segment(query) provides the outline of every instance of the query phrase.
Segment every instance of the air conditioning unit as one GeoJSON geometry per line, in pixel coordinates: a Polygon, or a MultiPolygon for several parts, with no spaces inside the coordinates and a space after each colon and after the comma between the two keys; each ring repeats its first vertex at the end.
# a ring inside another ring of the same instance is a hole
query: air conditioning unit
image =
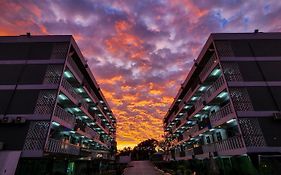
{"type": "Polygon", "coordinates": [[[12,123],[12,121],[13,121],[11,117],[3,117],[1,120],[2,123],[12,123]]]}
{"type": "Polygon", "coordinates": [[[26,121],[26,119],[21,117],[17,117],[14,119],[15,123],[25,123],[26,121]]]}
{"type": "Polygon", "coordinates": [[[281,120],[281,112],[276,112],[278,113],[273,113],[273,119],[276,120],[281,120]]]}

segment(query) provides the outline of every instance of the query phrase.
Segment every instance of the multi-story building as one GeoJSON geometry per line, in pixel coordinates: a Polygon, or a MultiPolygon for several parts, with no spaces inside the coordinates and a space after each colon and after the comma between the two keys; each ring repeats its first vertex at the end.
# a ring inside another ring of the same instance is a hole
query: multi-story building
{"type": "Polygon", "coordinates": [[[116,120],[89,67],[72,36],[61,35],[49,36],[32,36],[28,34],[23,36],[0,37],[0,156],[0,174],[13,174],[17,168],[17,174],[44,174],[58,172],[72,174],[83,169],[91,170],[95,166],[99,166],[100,160],[113,160],[116,147],[116,120]],[[96,161],[85,161],[87,160],[98,160],[96,161]]]}
{"type": "Polygon", "coordinates": [[[251,157],[276,154],[280,155],[281,151],[281,134],[280,130],[281,126],[281,33],[264,33],[256,32],[254,33],[219,33],[211,34],[191,69],[187,77],[176,96],[163,121],[164,123],[165,137],[169,153],[169,159],[202,159],[212,157],[247,156],[251,157]]]}

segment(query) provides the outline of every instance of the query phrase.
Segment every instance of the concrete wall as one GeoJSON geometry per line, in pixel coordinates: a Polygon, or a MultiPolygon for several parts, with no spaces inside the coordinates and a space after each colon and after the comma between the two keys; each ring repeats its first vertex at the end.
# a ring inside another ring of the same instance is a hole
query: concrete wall
{"type": "Polygon", "coordinates": [[[21,151],[0,151],[0,174],[3,175],[14,175],[17,167],[18,162],[20,157],[21,151]]]}

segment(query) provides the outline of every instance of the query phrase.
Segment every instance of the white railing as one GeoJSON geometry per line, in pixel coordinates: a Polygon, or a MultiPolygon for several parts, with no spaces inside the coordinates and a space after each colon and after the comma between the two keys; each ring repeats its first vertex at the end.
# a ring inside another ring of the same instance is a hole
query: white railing
{"type": "Polygon", "coordinates": [[[75,116],[74,116],[66,111],[62,108],[60,106],[56,106],[55,110],[54,115],[55,116],[64,121],[65,121],[73,126],[75,125],[75,120],[76,122],[75,116]]]}
{"type": "Polygon", "coordinates": [[[212,114],[209,116],[211,124],[213,125],[216,122],[220,120],[230,114],[234,112],[232,108],[230,103],[227,104],[221,108],[216,112],[212,114]]]}
{"type": "Polygon", "coordinates": [[[54,153],[65,154],[79,155],[80,153],[80,147],[75,145],[73,145],[64,141],[57,140],[49,138],[47,146],[47,150],[46,151],[54,153]]]}

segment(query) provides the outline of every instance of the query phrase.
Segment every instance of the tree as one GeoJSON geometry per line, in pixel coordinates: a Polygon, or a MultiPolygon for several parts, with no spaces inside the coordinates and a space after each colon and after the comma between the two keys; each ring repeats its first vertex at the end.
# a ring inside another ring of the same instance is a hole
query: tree
{"type": "Polygon", "coordinates": [[[158,141],[154,139],[149,139],[147,140],[146,140],[140,143],[135,147],[134,148],[132,151],[132,160],[149,160],[150,156],[154,153],[156,152],[156,148],[158,145],[158,141]]]}

